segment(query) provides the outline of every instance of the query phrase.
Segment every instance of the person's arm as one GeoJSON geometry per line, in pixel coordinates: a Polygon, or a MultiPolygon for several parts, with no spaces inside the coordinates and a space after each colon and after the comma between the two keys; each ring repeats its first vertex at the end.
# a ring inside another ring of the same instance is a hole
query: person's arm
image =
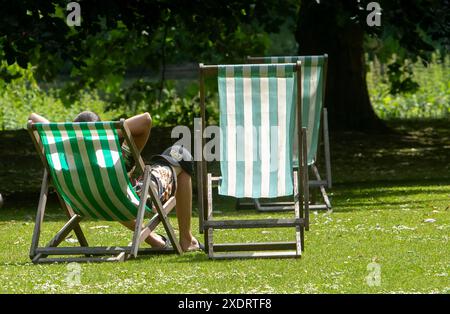
{"type": "Polygon", "coordinates": [[[48,123],[51,122],[44,117],[36,113],[31,113],[28,118],[28,120],[30,120],[34,123],[48,123]]]}
{"type": "MultiPolygon", "coordinates": [[[[134,116],[125,120],[125,124],[126,124],[140,153],[147,142],[150,135],[152,124],[152,120],[150,115],[147,111],[145,113],[134,116]]],[[[120,132],[118,136],[123,136],[120,132]]]]}

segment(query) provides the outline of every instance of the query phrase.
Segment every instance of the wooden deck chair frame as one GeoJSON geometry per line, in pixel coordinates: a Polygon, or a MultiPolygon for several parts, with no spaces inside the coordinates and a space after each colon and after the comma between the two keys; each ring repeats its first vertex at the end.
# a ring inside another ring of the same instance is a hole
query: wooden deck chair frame
{"type": "MultiPolygon", "coordinates": [[[[308,181],[311,192],[311,203],[309,207],[312,210],[332,210],[332,206],[327,193],[326,188],[331,189],[332,187],[331,163],[330,156],[330,147],[328,121],[328,115],[327,108],[323,106],[321,114],[320,129],[319,134],[318,147],[315,158],[315,162],[308,166],[313,178],[308,181]],[[317,164],[317,162],[319,155],[319,148],[323,142],[323,154],[326,178],[321,177],[317,164]],[[317,189],[320,192],[323,202],[322,204],[317,204],[317,189]]],[[[236,205],[236,209],[245,208],[255,208],[259,211],[263,212],[286,211],[294,210],[294,206],[292,202],[262,202],[258,199],[254,199],[250,202],[238,198],[236,205]]],[[[322,102],[324,105],[326,86],[326,82],[328,62],[328,55],[324,53],[324,80],[322,96],[322,102]]],[[[262,63],[266,62],[266,57],[254,57],[248,56],[246,60],[250,63],[262,63]]]]}
{"type": "Polygon", "coordinates": [[[55,186],[55,190],[61,205],[68,217],[68,221],[44,247],[39,247],[39,241],[45,213],[49,188],[52,183],[49,167],[35,125],[29,120],[27,128],[37,152],[44,166],[44,170],[36,218],[29,255],[33,263],[78,262],[115,262],[122,261],[142,255],[160,253],[174,253],[181,254],[182,250],[167,216],[176,205],[175,197],[172,197],[162,206],[156,192],[150,183],[150,166],[144,164],[124,119],[114,122],[115,129],[121,131],[136,163],[136,169],[144,174],[143,190],[136,216],[136,227],[131,241],[128,246],[104,246],[90,247],[82,230],[80,224],[82,217],[74,212],[61,196],[55,186]],[[139,246],[156,227],[159,223],[163,224],[172,247],[162,249],[158,248],[140,248],[139,246]],[[142,225],[144,221],[145,204],[149,193],[157,212],[143,228],[142,225]],[[57,247],[64,241],[71,231],[73,231],[81,247],[57,247]],[[62,255],[70,257],[52,257],[62,255]],[[78,255],[84,257],[73,257],[78,255]]]}
{"type": "MultiPolygon", "coordinates": [[[[301,257],[304,246],[304,231],[309,229],[309,190],[304,188],[308,181],[306,141],[306,128],[297,128],[298,133],[299,165],[303,171],[293,171],[294,185],[294,206],[295,218],[287,219],[215,220],[213,216],[213,202],[212,191],[213,185],[218,183],[221,178],[208,173],[207,164],[203,157],[204,137],[206,111],[205,100],[205,77],[218,77],[218,66],[199,64],[200,95],[201,119],[199,126],[194,130],[197,141],[195,148],[195,156],[201,156],[196,163],[197,175],[199,220],[200,233],[204,233],[205,250],[210,259],[253,258],[296,258],[301,257]],[[286,242],[225,243],[214,243],[213,233],[215,229],[275,228],[295,228],[296,241],[286,242]]],[[[301,96],[296,98],[296,111],[297,117],[301,122],[301,96]]],[[[301,70],[301,63],[297,61],[295,69],[299,74],[301,70]]],[[[301,90],[300,80],[297,80],[297,88],[301,90]]]]}

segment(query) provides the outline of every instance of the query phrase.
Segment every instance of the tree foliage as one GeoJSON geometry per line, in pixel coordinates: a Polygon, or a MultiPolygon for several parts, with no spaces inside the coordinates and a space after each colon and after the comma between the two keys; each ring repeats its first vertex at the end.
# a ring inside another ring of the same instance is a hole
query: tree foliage
{"type": "MultiPolygon", "coordinates": [[[[348,40],[340,40],[342,47],[337,53],[345,50],[354,61],[363,57],[358,51],[368,52],[370,57],[387,61],[394,52],[398,55],[395,61],[390,63],[387,70],[392,93],[416,90],[417,86],[403,60],[420,58],[426,61],[436,48],[447,51],[450,45],[450,0],[378,0],[382,9],[381,26],[371,27],[367,22],[371,0],[340,0],[332,1],[320,0],[231,0],[227,1],[205,0],[108,0],[77,0],[81,8],[81,25],[71,27],[66,22],[68,0],[37,1],[33,0],[12,1],[0,0],[0,60],[26,68],[31,64],[38,81],[51,81],[61,74],[68,75],[70,79],[62,94],[70,101],[78,91],[87,88],[94,88],[102,90],[111,104],[131,106],[151,94],[154,101],[160,101],[164,94],[161,82],[154,82],[147,77],[148,72],[161,73],[160,80],[164,81],[166,65],[187,61],[209,63],[232,62],[243,62],[246,55],[263,55],[269,45],[267,33],[276,32],[286,20],[297,20],[299,27],[295,33],[300,47],[300,52],[328,52],[329,45],[348,35],[348,40]],[[309,32],[318,35],[315,40],[304,35],[309,32]],[[132,82],[124,82],[124,77],[133,77],[132,82]],[[357,47],[362,41],[365,47],[357,47]]],[[[11,80],[16,75],[2,68],[0,72],[0,79],[11,80]]],[[[365,80],[360,76],[361,83],[365,86],[365,80]]],[[[339,76],[331,80],[341,80],[339,76]]]]}
{"type": "Polygon", "coordinates": [[[383,124],[377,117],[371,105],[367,87],[365,58],[367,54],[372,59],[376,57],[389,64],[387,69],[392,93],[414,92],[417,88],[406,59],[415,60],[419,58],[425,62],[430,58],[432,52],[438,49],[449,50],[449,18],[450,6],[448,0],[416,0],[412,1],[398,0],[381,0],[377,1],[361,0],[346,0],[326,1],[302,0],[296,32],[296,39],[299,44],[299,54],[329,53],[326,101],[332,128],[376,130],[386,129],[383,124]],[[381,10],[380,23],[371,23],[370,19],[376,14],[377,5],[381,10]],[[396,54],[395,58],[391,60],[392,54],[396,54]]]}
{"type": "Polygon", "coordinates": [[[69,27],[66,22],[66,1],[59,0],[45,1],[24,0],[20,2],[3,1],[0,17],[0,48],[9,65],[17,62],[23,69],[30,63],[36,66],[37,79],[50,81],[63,72],[68,72],[72,80],[67,90],[74,91],[86,87],[99,87],[107,93],[118,95],[125,75],[131,72],[140,80],[147,71],[155,71],[169,63],[175,63],[183,61],[201,62],[221,62],[242,60],[245,55],[263,51],[267,43],[262,30],[276,31],[283,21],[285,15],[294,14],[298,7],[287,1],[280,4],[276,1],[190,1],[174,0],[124,1],[120,0],[104,1],[94,0],[78,1],[81,7],[81,26],[69,27]]]}

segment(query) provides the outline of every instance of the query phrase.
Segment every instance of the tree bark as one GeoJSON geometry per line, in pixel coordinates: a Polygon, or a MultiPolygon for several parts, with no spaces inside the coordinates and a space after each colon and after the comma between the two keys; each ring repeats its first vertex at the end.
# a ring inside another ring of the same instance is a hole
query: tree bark
{"type": "Polygon", "coordinates": [[[329,113],[330,129],[373,131],[386,131],[386,126],[377,116],[372,107],[369,96],[366,79],[366,72],[363,47],[364,31],[359,25],[350,21],[344,21],[342,15],[328,6],[318,5],[314,2],[302,1],[296,32],[296,39],[299,44],[299,55],[313,55],[327,53],[329,57],[325,99],[325,104],[329,113]]]}

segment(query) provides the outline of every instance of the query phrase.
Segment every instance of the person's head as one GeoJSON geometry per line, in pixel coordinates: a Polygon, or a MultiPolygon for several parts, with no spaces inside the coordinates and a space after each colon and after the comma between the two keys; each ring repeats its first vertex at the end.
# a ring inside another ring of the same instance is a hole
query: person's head
{"type": "Polygon", "coordinates": [[[73,122],[97,122],[101,121],[100,117],[95,113],[91,111],[84,111],[80,113],[74,118],[73,122]]]}

